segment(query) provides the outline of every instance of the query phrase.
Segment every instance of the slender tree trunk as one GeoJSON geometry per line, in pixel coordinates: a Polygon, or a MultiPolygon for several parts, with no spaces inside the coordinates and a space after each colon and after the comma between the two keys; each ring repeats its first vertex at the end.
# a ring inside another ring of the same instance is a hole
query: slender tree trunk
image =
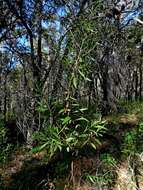
{"type": "MultiPolygon", "coordinates": [[[[2,96],[0,96],[0,114],[2,111],[2,96]]],[[[0,90],[2,87],[2,79],[1,81],[2,77],[0,72],[0,90]]],[[[2,93],[2,92],[1,91],[1,93],[2,93]]]]}
{"type": "Polygon", "coordinates": [[[109,109],[108,106],[109,108],[108,95],[108,80],[107,82],[108,78],[108,67],[106,64],[103,72],[102,81],[103,98],[102,103],[102,114],[105,115],[107,114],[109,110],[107,109],[109,109]]]}
{"type": "Polygon", "coordinates": [[[138,98],[138,75],[137,70],[136,68],[135,75],[135,100],[139,99],[138,98]]]}
{"type": "Polygon", "coordinates": [[[141,102],[142,98],[142,78],[143,80],[142,75],[142,61],[140,61],[139,70],[140,79],[139,82],[139,99],[141,102]]]}
{"type": "Polygon", "coordinates": [[[5,74],[4,85],[4,94],[5,92],[4,97],[4,122],[6,125],[7,115],[7,73],[5,74]]]}

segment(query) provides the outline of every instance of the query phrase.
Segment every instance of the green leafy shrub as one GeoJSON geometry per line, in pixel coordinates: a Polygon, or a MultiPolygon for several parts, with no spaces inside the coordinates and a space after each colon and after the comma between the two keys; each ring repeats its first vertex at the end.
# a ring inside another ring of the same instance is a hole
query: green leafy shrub
{"type": "Polygon", "coordinates": [[[123,138],[122,151],[124,154],[128,156],[129,155],[133,155],[137,153],[141,153],[143,150],[143,123],[140,123],[138,126],[125,134],[123,138]]]}
{"type": "Polygon", "coordinates": [[[142,153],[143,151],[143,123],[142,122],[138,125],[136,134],[137,138],[136,136],[137,139],[136,140],[136,149],[138,153],[142,153]]]}
{"type": "Polygon", "coordinates": [[[116,159],[110,154],[108,153],[103,153],[105,154],[101,154],[100,159],[101,157],[101,161],[109,167],[114,167],[117,163],[116,159]]]}
{"type": "Polygon", "coordinates": [[[134,155],[136,148],[136,142],[135,144],[136,139],[136,135],[135,131],[132,131],[128,132],[124,135],[122,147],[123,147],[122,150],[123,154],[127,156],[130,155],[134,155]]]}
{"type": "Polygon", "coordinates": [[[3,120],[0,120],[0,163],[4,163],[7,159],[9,155],[13,148],[11,144],[7,143],[7,138],[6,133],[7,131],[5,127],[4,126],[3,120]]]}
{"type": "Polygon", "coordinates": [[[66,107],[62,108],[59,106],[61,109],[58,110],[55,124],[53,125],[46,126],[42,131],[38,132],[36,132],[33,136],[34,140],[38,142],[39,146],[35,148],[33,148],[33,152],[41,151],[42,150],[46,148],[48,152],[49,157],[51,158],[58,151],[66,150],[68,152],[73,152],[84,147],[85,145],[89,145],[96,149],[96,145],[100,143],[98,139],[105,131],[106,129],[106,123],[105,121],[97,120],[89,120],[87,112],[87,108],[81,108],[79,104],[75,103],[74,100],[73,101],[69,108],[66,107]]]}
{"type": "Polygon", "coordinates": [[[93,169],[93,172],[89,173],[85,173],[85,176],[84,174],[83,179],[87,182],[92,184],[92,186],[96,186],[97,188],[102,189],[102,188],[104,189],[105,185],[108,189],[109,187],[113,182],[113,180],[114,180],[116,176],[115,171],[116,171],[115,169],[117,164],[117,160],[110,154],[108,153],[104,153],[100,155],[100,158],[101,164],[98,165],[96,169],[96,173],[93,169]]]}

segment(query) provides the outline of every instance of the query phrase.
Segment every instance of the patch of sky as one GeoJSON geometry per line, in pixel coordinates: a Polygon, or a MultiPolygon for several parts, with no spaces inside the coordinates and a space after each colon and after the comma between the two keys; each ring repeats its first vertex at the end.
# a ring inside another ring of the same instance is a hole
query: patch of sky
{"type": "Polygon", "coordinates": [[[122,17],[120,23],[120,29],[125,28],[123,27],[129,26],[135,23],[137,21],[135,19],[142,15],[143,13],[142,7],[137,7],[139,8],[133,9],[129,10],[131,9],[124,10],[126,11],[122,14],[122,17]]]}
{"type": "Polygon", "coordinates": [[[7,68],[9,70],[14,69],[18,63],[16,58],[13,56],[9,62],[8,61],[7,68]]]}
{"type": "Polygon", "coordinates": [[[31,19],[33,15],[33,12],[35,4],[35,0],[25,0],[24,3],[25,8],[27,11],[26,17],[29,19],[31,19]]]}
{"type": "MultiPolygon", "coordinates": [[[[70,11],[67,7],[68,6],[57,6],[59,7],[52,6],[50,5],[54,2],[51,0],[48,1],[48,4],[46,0],[45,0],[44,13],[48,14],[47,15],[51,13],[56,16],[54,19],[42,20],[42,27],[45,29],[47,29],[47,33],[48,33],[48,29],[52,26],[55,31],[56,41],[58,42],[61,36],[65,34],[63,33],[67,31],[66,30],[62,24],[61,22],[62,18],[65,18],[70,12],[72,10],[73,11],[72,14],[76,15],[78,11],[78,5],[73,5],[73,7],[72,8],[70,4],[71,9],[70,11]]],[[[16,38],[15,45],[15,47],[19,49],[21,51],[19,52],[28,53],[30,52],[30,46],[29,39],[26,34],[23,34],[16,38]]],[[[26,15],[27,19],[32,21],[33,16],[34,12],[33,12],[35,4],[34,2],[36,2],[33,0],[25,0],[25,5],[28,14],[26,15]]],[[[0,48],[0,50],[7,51],[8,51],[9,47],[6,43],[4,47],[3,44],[0,48]]],[[[12,65],[16,66],[18,62],[14,59],[11,63],[13,63],[12,65]]],[[[64,39],[62,45],[63,49],[66,43],[66,39],[64,39]]],[[[48,53],[48,46],[43,48],[45,49],[48,53]]],[[[20,27],[22,26],[18,26],[18,29],[22,28],[20,27]]]]}
{"type": "Polygon", "coordinates": [[[19,49],[24,52],[29,52],[30,50],[29,42],[27,36],[28,35],[21,35],[23,36],[18,37],[16,41],[16,44],[19,49]]]}
{"type": "Polygon", "coordinates": [[[66,11],[65,7],[60,7],[57,12],[57,14],[59,17],[63,17],[67,15],[67,11],[66,11]]]}

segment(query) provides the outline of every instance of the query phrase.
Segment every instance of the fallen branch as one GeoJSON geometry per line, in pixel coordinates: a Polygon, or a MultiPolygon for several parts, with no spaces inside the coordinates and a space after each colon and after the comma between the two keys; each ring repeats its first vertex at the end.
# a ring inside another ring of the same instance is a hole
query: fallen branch
{"type": "Polygon", "coordinates": [[[133,19],[143,25],[143,21],[139,20],[141,19],[135,18],[133,19]]]}

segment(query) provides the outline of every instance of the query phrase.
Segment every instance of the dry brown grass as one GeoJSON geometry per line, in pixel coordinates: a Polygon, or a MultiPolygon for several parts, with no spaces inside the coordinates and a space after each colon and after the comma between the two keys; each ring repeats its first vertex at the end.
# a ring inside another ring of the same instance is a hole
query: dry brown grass
{"type": "MultiPolygon", "coordinates": [[[[117,166],[117,178],[116,183],[112,190],[143,190],[143,176],[141,176],[141,172],[140,171],[140,176],[135,176],[135,173],[133,168],[131,167],[130,162],[130,157],[128,157],[128,159],[124,161],[117,166]],[[139,189],[137,186],[137,181],[135,180],[138,180],[139,189]]],[[[141,165],[143,164],[141,160],[138,160],[138,163],[139,161],[141,165]]]]}
{"type": "Polygon", "coordinates": [[[138,115],[132,114],[126,114],[122,116],[119,118],[119,123],[124,124],[126,124],[132,126],[133,125],[134,126],[138,124],[139,120],[137,116],[138,115]]]}

